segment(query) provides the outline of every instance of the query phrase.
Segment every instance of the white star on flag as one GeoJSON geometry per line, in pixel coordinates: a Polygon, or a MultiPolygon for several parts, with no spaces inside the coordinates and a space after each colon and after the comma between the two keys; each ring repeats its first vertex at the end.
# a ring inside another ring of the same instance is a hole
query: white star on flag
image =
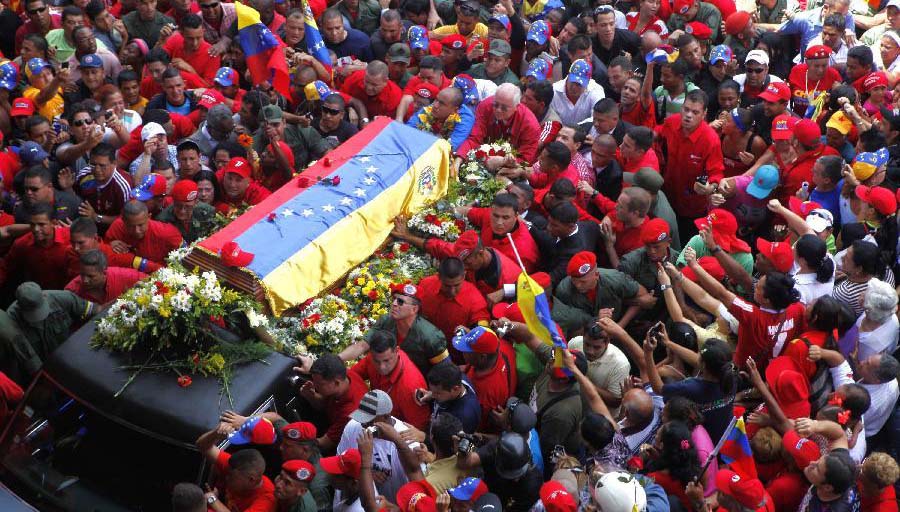
{"type": "Polygon", "coordinates": [[[367,185],[371,185],[375,183],[376,181],[376,180],[370,177],[367,177],[363,179],[363,182],[367,185]]]}
{"type": "Polygon", "coordinates": [[[305,209],[304,209],[301,214],[304,217],[309,217],[313,215],[314,213],[312,209],[307,209],[309,208],[305,209]]]}
{"type": "Polygon", "coordinates": [[[358,197],[365,197],[366,193],[364,189],[358,188],[356,188],[354,192],[354,194],[358,197]]]}
{"type": "Polygon", "coordinates": [[[285,208],[281,213],[282,215],[286,217],[296,215],[296,212],[293,210],[289,208],[285,208]]]}
{"type": "Polygon", "coordinates": [[[349,197],[344,197],[346,198],[341,199],[340,204],[346,206],[351,206],[353,203],[353,199],[349,197]]]}
{"type": "Polygon", "coordinates": [[[372,173],[376,173],[378,170],[378,168],[374,166],[369,166],[366,170],[366,172],[372,174],[372,173]]]}
{"type": "Polygon", "coordinates": [[[362,156],[364,157],[360,157],[359,160],[362,163],[367,163],[370,161],[370,157],[366,156],[362,156]]]}
{"type": "Polygon", "coordinates": [[[327,204],[321,207],[324,212],[330,212],[334,211],[335,207],[334,206],[330,204],[327,204]]]}

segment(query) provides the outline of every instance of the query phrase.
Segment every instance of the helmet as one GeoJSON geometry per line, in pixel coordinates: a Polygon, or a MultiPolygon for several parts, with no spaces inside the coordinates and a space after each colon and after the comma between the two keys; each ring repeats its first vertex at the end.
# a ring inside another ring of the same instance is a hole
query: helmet
{"type": "Polygon", "coordinates": [[[592,497],[596,505],[605,512],[642,512],[646,510],[647,506],[646,494],[641,484],[630,473],[620,471],[607,473],[601,476],[591,490],[592,497]]]}
{"type": "Polygon", "coordinates": [[[512,432],[503,432],[500,437],[495,448],[495,465],[498,475],[502,478],[508,480],[515,480],[520,478],[526,473],[530,466],[532,461],[532,456],[531,451],[526,440],[522,435],[512,432]]]}
{"type": "Polygon", "coordinates": [[[507,408],[509,411],[509,421],[511,431],[527,437],[532,429],[535,428],[537,420],[535,413],[528,405],[523,403],[517,397],[510,397],[507,403],[507,408]]]}

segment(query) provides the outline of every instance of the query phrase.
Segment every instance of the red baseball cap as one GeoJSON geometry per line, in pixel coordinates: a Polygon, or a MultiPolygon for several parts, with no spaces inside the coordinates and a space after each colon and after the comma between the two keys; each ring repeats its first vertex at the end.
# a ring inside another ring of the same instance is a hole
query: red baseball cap
{"type": "Polygon", "coordinates": [[[237,243],[231,240],[223,245],[220,251],[220,257],[222,261],[226,266],[237,267],[246,267],[253,259],[255,254],[243,251],[237,243]]]}
{"type": "Polygon", "coordinates": [[[786,242],[771,242],[761,237],[756,240],[756,246],[760,254],[767,258],[779,272],[786,273],[790,271],[794,263],[793,251],[791,245],[786,242]]]}
{"type": "Polygon", "coordinates": [[[171,195],[175,201],[184,202],[195,200],[198,194],[198,187],[197,183],[189,179],[185,179],[183,180],[179,180],[173,187],[171,195]]]}
{"type": "Polygon", "coordinates": [[[880,87],[887,87],[889,84],[887,76],[883,71],[876,71],[878,72],[873,72],[867,75],[863,83],[865,92],[869,92],[875,88],[880,87]]]}
{"type": "Polygon", "coordinates": [[[694,222],[698,229],[702,229],[709,225],[712,227],[712,234],[715,241],[722,249],[729,253],[740,252],[750,252],[750,248],[748,244],[736,236],[738,229],[738,224],[736,219],[732,213],[720,208],[711,210],[707,217],[696,219],[694,222]]]}
{"type": "Polygon", "coordinates": [[[776,399],[787,417],[791,419],[809,417],[811,410],[811,405],[809,401],[809,383],[800,366],[796,364],[793,358],[786,356],[780,356],[771,360],[766,369],[766,379],[776,399]]]}
{"type": "Polygon", "coordinates": [[[789,430],[782,436],[782,445],[785,451],[791,455],[799,469],[803,470],[812,463],[818,460],[821,456],[821,450],[815,442],[807,438],[802,437],[794,430],[789,430]]]}
{"type": "Polygon", "coordinates": [[[795,196],[791,196],[788,201],[788,205],[790,210],[805,219],[813,210],[822,208],[822,205],[813,201],[803,201],[795,196]]]}
{"type": "Polygon", "coordinates": [[[820,126],[810,119],[805,119],[805,118],[798,121],[794,128],[794,135],[799,143],[805,146],[814,146],[820,142],[821,132],[820,126]]]}
{"type": "Polygon", "coordinates": [[[789,101],[791,97],[790,87],[786,84],[782,82],[770,82],[766,89],[757,96],[764,101],[774,102],[785,101],[789,101]]]}
{"type": "MultiPolygon", "coordinates": [[[[718,281],[722,281],[725,276],[725,272],[722,266],[714,256],[705,256],[697,260],[700,267],[712,277],[718,281]]],[[[684,266],[681,271],[683,276],[693,282],[697,282],[697,276],[694,270],[689,266],[684,266]]]]}
{"type": "Polygon", "coordinates": [[[567,274],[573,278],[583,277],[595,269],[597,265],[597,257],[593,252],[587,251],[581,251],[573,256],[569,261],[567,265],[567,274]]]}
{"type": "Polygon", "coordinates": [[[759,479],[749,479],[743,478],[734,472],[726,469],[720,469],[716,475],[716,488],[721,492],[732,497],[742,505],[752,510],[758,509],[762,504],[766,496],[765,488],[759,479]]]}
{"type": "Polygon", "coordinates": [[[644,222],[641,228],[640,234],[642,243],[649,244],[666,241],[670,239],[670,229],[668,223],[664,220],[660,218],[655,218],[644,222]]]}
{"type": "Polygon", "coordinates": [[[515,322],[525,323],[525,320],[517,303],[515,302],[511,303],[503,302],[499,302],[493,306],[491,311],[492,317],[496,319],[505,318],[515,322]]]}
{"type": "Polygon", "coordinates": [[[775,117],[772,122],[771,136],[773,140],[789,140],[793,135],[793,131],[795,126],[799,120],[796,118],[788,114],[782,114],[775,117]]]}
{"type": "Polygon", "coordinates": [[[540,499],[544,507],[547,512],[574,512],[578,509],[578,505],[573,497],[559,481],[551,480],[542,485],[539,492],[540,499]]]}
{"type": "Polygon", "coordinates": [[[299,482],[310,483],[313,479],[316,472],[314,466],[305,460],[290,460],[282,464],[282,470],[292,479],[299,482]]]}
{"type": "Polygon", "coordinates": [[[465,50],[467,46],[467,42],[465,37],[461,35],[457,34],[453,34],[441,40],[441,43],[444,47],[457,50],[465,50]]]}
{"type": "Polygon", "coordinates": [[[321,468],[328,473],[332,475],[343,475],[355,479],[359,478],[361,463],[361,459],[360,452],[355,448],[350,448],[337,455],[329,457],[321,458],[319,462],[321,468]]]}
{"type": "Polygon", "coordinates": [[[280,430],[284,440],[288,440],[297,442],[308,441],[312,441],[316,440],[316,428],[312,423],[306,422],[295,422],[283,426],[280,430]]]}
{"type": "Polygon", "coordinates": [[[26,116],[30,116],[34,114],[36,108],[32,99],[25,97],[19,97],[14,100],[10,112],[10,117],[26,116]]]}
{"type": "Polygon", "coordinates": [[[415,94],[422,98],[427,99],[434,99],[439,92],[439,88],[432,83],[422,82],[418,87],[415,94]]]}
{"type": "Polygon", "coordinates": [[[480,242],[479,234],[473,230],[467,230],[460,235],[453,245],[451,252],[459,259],[464,260],[476,250],[480,242]]]}
{"type": "Polygon", "coordinates": [[[224,102],[224,97],[218,90],[211,88],[206,88],[201,96],[198,102],[198,106],[204,108],[209,109],[213,106],[224,102]]]}
{"type": "Polygon", "coordinates": [[[435,499],[437,494],[434,488],[425,480],[414,481],[408,482],[399,488],[396,494],[396,502],[401,512],[436,512],[436,504],[435,499]]]}
{"type": "Polygon", "coordinates": [[[725,32],[730,35],[735,36],[742,32],[748,25],[751,19],[751,13],[744,11],[735,11],[726,18],[725,23],[725,32]]]}
{"type": "Polygon", "coordinates": [[[855,192],[857,197],[861,200],[869,204],[873,207],[881,214],[886,216],[894,214],[897,209],[897,199],[894,194],[890,192],[890,190],[883,187],[869,187],[861,185],[856,187],[855,192]]]}
{"type": "Polygon", "coordinates": [[[249,179],[251,175],[251,167],[248,161],[241,157],[233,157],[224,168],[224,174],[233,173],[238,175],[244,178],[249,179]]]}

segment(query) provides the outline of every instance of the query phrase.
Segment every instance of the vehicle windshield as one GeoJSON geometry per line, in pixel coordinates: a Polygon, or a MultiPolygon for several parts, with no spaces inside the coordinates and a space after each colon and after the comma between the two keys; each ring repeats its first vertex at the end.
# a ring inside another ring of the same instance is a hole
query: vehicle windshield
{"type": "Polygon", "coordinates": [[[202,458],[195,450],[165,442],[111,420],[81,403],[42,374],[27,395],[25,405],[13,419],[0,444],[0,469],[4,483],[41,510],[82,512],[87,510],[120,511],[157,511],[170,509],[171,490],[177,482],[198,482],[204,468],[202,458]]]}

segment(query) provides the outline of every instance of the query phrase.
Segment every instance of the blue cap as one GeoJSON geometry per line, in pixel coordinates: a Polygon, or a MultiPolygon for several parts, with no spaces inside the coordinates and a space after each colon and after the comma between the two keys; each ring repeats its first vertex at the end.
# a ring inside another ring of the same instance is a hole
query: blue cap
{"type": "Polygon", "coordinates": [[[477,104],[479,100],[477,86],[473,78],[466,74],[460,74],[453,78],[452,86],[459,88],[463,93],[464,99],[464,103],[472,105],[477,104]]]}
{"type": "Polygon", "coordinates": [[[461,501],[470,501],[475,495],[475,499],[486,493],[488,489],[481,479],[473,477],[467,477],[458,486],[448,489],[448,494],[455,499],[461,501]]]}
{"type": "Polygon", "coordinates": [[[550,66],[547,60],[538,56],[530,62],[525,76],[533,77],[537,80],[547,80],[551,70],[550,66]]]}
{"type": "Polygon", "coordinates": [[[777,168],[771,165],[762,165],[756,172],[752,181],[748,184],[746,192],[757,199],[766,199],[779,182],[779,173],[777,168]]]}
{"type": "Polygon", "coordinates": [[[583,87],[587,87],[591,79],[592,71],[592,65],[583,59],[578,59],[571,64],[567,78],[567,81],[575,83],[583,87]]]}
{"type": "Polygon", "coordinates": [[[229,435],[228,439],[231,445],[244,445],[248,444],[267,445],[274,444],[277,436],[273,425],[270,420],[259,416],[254,416],[243,423],[241,427],[229,435]]]}
{"type": "Polygon", "coordinates": [[[875,151],[875,154],[877,158],[877,166],[880,167],[887,164],[890,158],[889,151],[885,146],[875,151]]]}
{"type": "Polygon", "coordinates": [[[532,41],[540,45],[546,44],[551,35],[551,30],[547,22],[543,20],[537,20],[531,26],[526,37],[526,41],[532,41]]]}
{"type": "Polygon", "coordinates": [[[495,15],[490,18],[488,23],[495,22],[499,23],[503,26],[506,31],[511,33],[512,27],[511,22],[508,16],[503,14],[495,15]]]}
{"type": "Polygon", "coordinates": [[[25,141],[20,147],[18,155],[24,166],[25,165],[32,165],[40,163],[45,159],[49,157],[49,155],[42,146],[32,141],[25,141]]]}
{"type": "Polygon", "coordinates": [[[411,49],[420,49],[427,50],[429,47],[429,41],[426,28],[422,26],[411,26],[408,32],[408,41],[411,49]]]}
{"type": "Polygon", "coordinates": [[[720,62],[725,62],[727,63],[731,61],[733,57],[733,52],[729,46],[723,44],[713,47],[710,53],[709,65],[714,65],[720,62]]]}
{"type": "Polygon", "coordinates": [[[496,334],[492,330],[482,326],[478,326],[463,334],[454,336],[452,340],[453,347],[460,352],[467,353],[477,353],[492,354],[496,353],[499,346],[499,339],[496,334]]]}
{"type": "Polygon", "coordinates": [[[167,186],[165,178],[159,174],[151,173],[144,177],[138,187],[135,187],[132,191],[132,197],[140,201],[146,201],[156,196],[165,194],[167,186]]]}
{"type": "Polygon", "coordinates": [[[0,88],[6,89],[10,91],[14,90],[16,88],[18,80],[18,73],[16,68],[10,61],[1,65],[0,66],[0,88]]]}
{"type": "Polygon", "coordinates": [[[85,54],[80,58],[78,68],[103,68],[103,62],[101,58],[96,54],[85,54]]]}
{"type": "Polygon", "coordinates": [[[50,67],[49,63],[43,59],[39,58],[31,58],[26,65],[26,71],[25,69],[26,76],[29,80],[35,75],[40,73],[44,68],[50,67]]]}
{"type": "Polygon", "coordinates": [[[232,68],[228,67],[222,67],[218,69],[214,78],[214,82],[226,87],[239,85],[240,78],[238,72],[232,68]]]}

